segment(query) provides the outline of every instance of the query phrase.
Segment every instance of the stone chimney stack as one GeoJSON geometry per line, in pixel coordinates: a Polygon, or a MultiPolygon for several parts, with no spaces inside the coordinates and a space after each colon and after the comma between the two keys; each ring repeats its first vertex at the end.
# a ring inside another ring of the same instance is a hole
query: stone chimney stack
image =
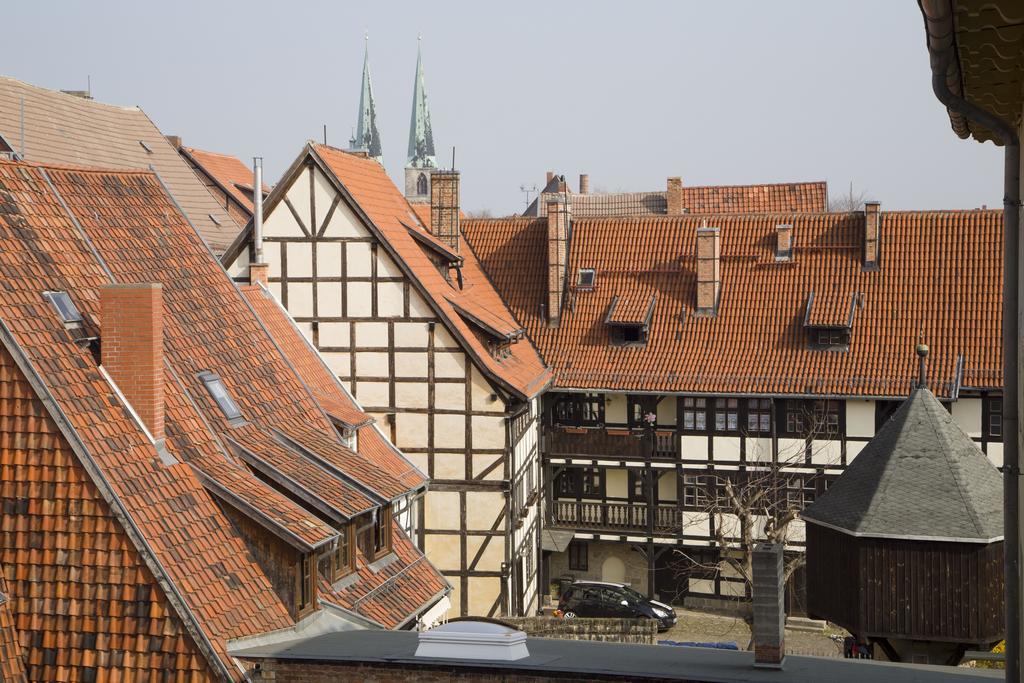
{"type": "Polygon", "coordinates": [[[869,201],[864,204],[865,227],[863,249],[863,265],[865,270],[877,270],[879,266],[881,245],[881,226],[880,203],[876,201],[869,201]]]}
{"type": "Polygon", "coordinates": [[[667,179],[667,190],[666,194],[667,202],[667,214],[671,216],[683,215],[682,184],[682,179],[679,177],[671,177],[667,179]]]}
{"type": "Polygon", "coordinates": [[[430,209],[430,227],[433,234],[453,251],[459,254],[460,219],[459,215],[460,205],[460,175],[458,171],[452,170],[433,170],[430,175],[431,204],[430,209]]]}
{"type": "Polygon", "coordinates": [[[566,275],[568,243],[571,218],[571,208],[565,195],[547,195],[548,269],[548,292],[546,304],[546,313],[549,326],[557,326],[559,322],[564,290],[566,275]]]}
{"type": "Polygon", "coordinates": [[[778,224],[776,227],[776,240],[775,261],[791,261],[793,256],[793,226],[790,224],[778,224]]]}
{"type": "Polygon", "coordinates": [[[579,181],[579,194],[589,194],[589,174],[580,174],[579,181]]]}
{"type": "Polygon", "coordinates": [[[720,269],[720,229],[716,227],[704,227],[697,228],[696,244],[697,256],[697,290],[696,313],[700,315],[711,316],[716,315],[719,301],[721,280],[720,269]]]}
{"type": "Polygon", "coordinates": [[[781,668],[785,657],[785,619],[784,598],[785,592],[784,579],[783,546],[780,544],[758,543],[753,550],[753,583],[752,587],[753,637],[756,667],[781,668]]]}
{"type": "Polygon", "coordinates": [[[163,319],[162,285],[158,283],[114,284],[100,288],[101,364],[156,442],[164,440],[164,410],[163,319]]]}

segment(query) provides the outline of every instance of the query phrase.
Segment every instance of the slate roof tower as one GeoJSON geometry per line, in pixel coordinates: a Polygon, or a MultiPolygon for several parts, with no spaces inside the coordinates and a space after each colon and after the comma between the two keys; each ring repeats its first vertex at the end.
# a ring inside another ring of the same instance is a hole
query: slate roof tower
{"type": "Polygon", "coordinates": [[[362,150],[367,152],[368,156],[382,163],[382,150],[380,137],[377,127],[368,56],[368,37],[367,35],[364,50],[364,60],[359,110],[355,135],[350,141],[351,148],[355,150],[362,150]]]}
{"type": "Polygon", "coordinates": [[[430,198],[430,169],[437,168],[433,137],[424,79],[421,50],[418,43],[416,68],[405,178],[405,193],[408,200],[414,202],[428,202],[430,198]]]}

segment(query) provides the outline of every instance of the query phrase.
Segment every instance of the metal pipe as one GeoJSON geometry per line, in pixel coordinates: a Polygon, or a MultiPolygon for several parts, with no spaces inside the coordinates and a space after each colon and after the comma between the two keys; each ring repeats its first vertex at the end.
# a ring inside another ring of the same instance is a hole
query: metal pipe
{"type": "Polygon", "coordinates": [[[253,157],[253,201],[254,205],[253,218],[253,240],[255,255],[255,263],[264,263],[263,242],[263,208],[262,185],[262,157],[253,157]]]}
{"type": "Polygon", "coordinates": [[[1006,681],[1016,683],[1021,682],[1021,601],[1019,492],[1020,472],[1019,394],[1020,390],[1020,298],[1022,283],[1020,275],[1021,243],[1019,232],[1020,192],[1020,151],[1018,134],[1013,126],[950,90],[948,79],[955,49],[951,8],[946,4],[940,5],[932,0],[924,7],[931,60],[933,92],[948,109],[989,129],[998,136],[1004,147],[1004,207],[1002,345],[1004,374],[1003,406],[1004,570],[1006,612],[1006,681]],[[933,25],[939,30],[932,32],[933,25]]]}

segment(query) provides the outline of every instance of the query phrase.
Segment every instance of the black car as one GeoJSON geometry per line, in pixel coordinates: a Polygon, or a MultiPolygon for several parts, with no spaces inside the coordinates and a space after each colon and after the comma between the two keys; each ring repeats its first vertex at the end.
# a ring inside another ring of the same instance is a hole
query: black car
{"type": "Polygon", "coordinates": [[[563,618],[570,619],[578,617],[629,618],[651,618],[657,620],[659,632],[667,630],[677,623],[677,615],[671,606],[648,599],[635,590],[624,584],[592,581],[576,581],[565,590],[559,599],[559,609],[563,618]]]}

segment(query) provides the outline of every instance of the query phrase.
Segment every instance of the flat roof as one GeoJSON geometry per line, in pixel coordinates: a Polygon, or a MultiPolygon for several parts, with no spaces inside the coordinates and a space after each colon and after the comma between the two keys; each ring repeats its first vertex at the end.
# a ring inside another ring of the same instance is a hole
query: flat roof
{"type": "Polygon", "coordinates": [[[638,645],[585,641],[527,638],[529,657],[515,661],[428,658],[415,656],[419,636],[415,632],[374,630],[327,633],[307,639],[244,649],[229,649],[229,654],[240,659],[259,660],[303,661],[336,664],[340,666],[371,663],[400,668],[421,667],[483,669],[554,674],[573,673],[605,678],[646,679],[717,683],[745,681],[767,681],[792,683],[830,681],[837,683],[858,683],[868,680],[887,681],[891,683],[960,683],[1003,679],[1002,671],[793,655],[787,656],[783,670],[754,668],[752,652],[689,647],[638,645]]]}

